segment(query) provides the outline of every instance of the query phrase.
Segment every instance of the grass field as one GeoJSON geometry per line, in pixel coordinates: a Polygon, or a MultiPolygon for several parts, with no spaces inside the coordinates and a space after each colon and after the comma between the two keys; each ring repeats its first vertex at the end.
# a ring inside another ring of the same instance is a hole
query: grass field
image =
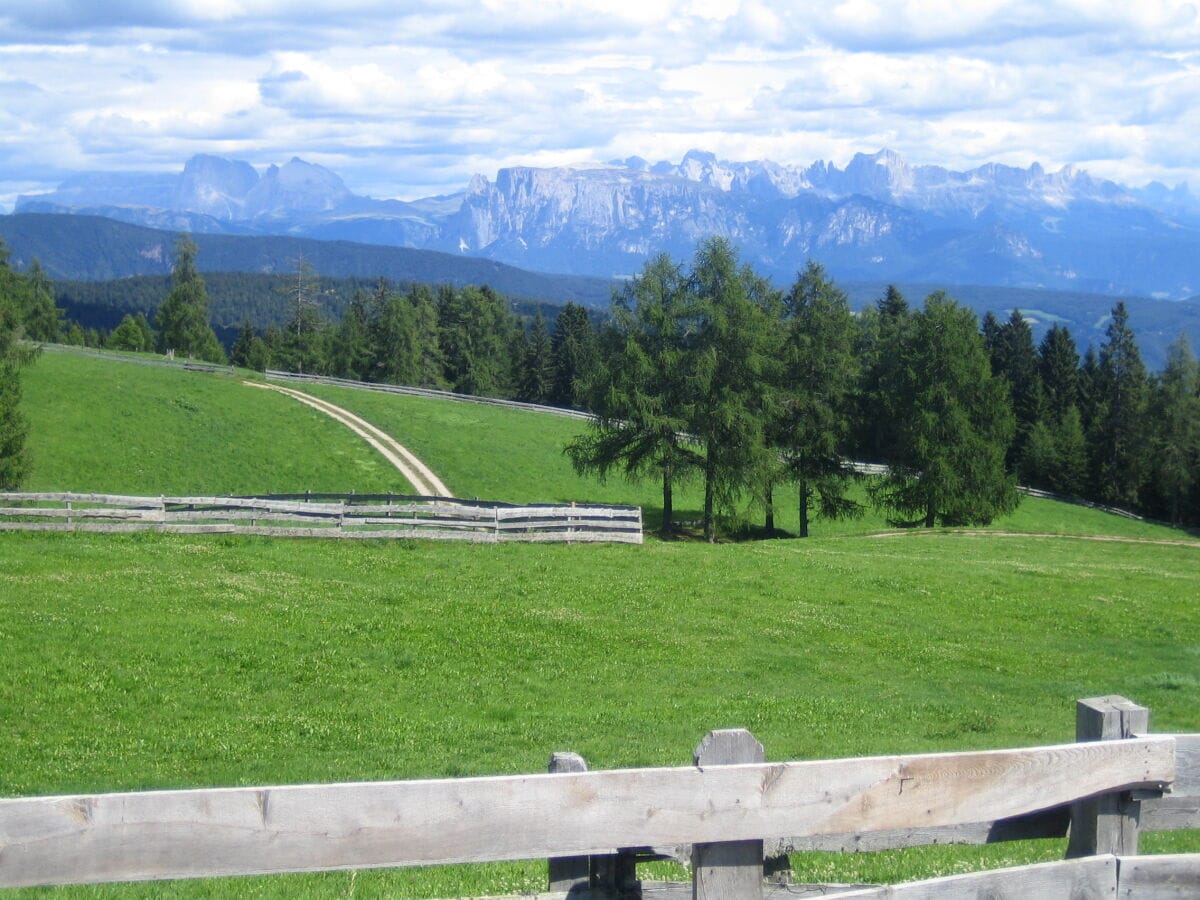
{"type": "MultiPolygon", "coordinates": [[[[1200,547],[946,533],[870,538],[880,521],[815,529],[815,538],[727,543],[650,542],[642,546],[489,546],[277,540],[228,536],[0,534],[0,639],[5,661],[0,687],[0,796],[145,788],[401,778],[543,771],[552,750],[580,751],[594,768],[684,763],[709,728],[748,726],[775,760],[1013,746],[1073,740],[1073,703],[1080,697],[1119,692],[1151,707],[1153,729],[1200,732],[1200,547]]],[[[577,422],[481,407],[320,388],[315,390],[389,431],[421,456],[460,494],[502,499],[654,500],[655,487],[576,480],[558,449],[577,422]]],[[[157,404],[182,391],[215,428],[251,435],[243,443],[181,444],[169,463],[156,455],[142,470],[168,490],[219,490],[215,472],[257,477],[241,450],[285,438],[294,456],[317,456],[342,436],[301,405],[218,378],[171,372],[157,404]],[[221,411],[277,399],[249,410],[255,423],[224,424],[221,411]]],[[[533,863],[62,890],[67,896],[448,896],[536,889],[544,884],[545,864],[533,863]]],[[[44,448],[38,486],[132,490],[108,456],[74,460],[91,448],[82,401],[47,387],[92,383],[87,403],[102,409],[111,380],[138,399],[165,373],[131,366],[92,370],[45,355],[26,385],[35,446],[44,448]]],[[[925,848],[901,853],[797,856],[798,880],[886,881],[1063,856],[1061,840],[976,848],[925,848]]],[[[1187,539],[1177,532],[1056,503],[1026,501],[1003,530],[1187,539]]],[[[1200,850],[1200,834],[1146,835],[1146,850],[1200,850]]],[[[157,426],[183,427],[190,417],[170,410],[157,426]]],[[[298,461],[332,481],[339,467],[298,461]]],[[[129,443],[106,438],[106,455],[129,443]]]]}
{"type": "Polygon", "coordinates": [[[181,369],[123,364],[79,354],[45,351],[23,375],[24,409],[32,425],[28,444],[33,466],[25,490],[72,490],[150,495],[204,493],[240,494],[298,491],[409,491],[408,483],[363,441],[326,416],[274,392],[245,387],[239,379],[187,372],[181,369]]]}

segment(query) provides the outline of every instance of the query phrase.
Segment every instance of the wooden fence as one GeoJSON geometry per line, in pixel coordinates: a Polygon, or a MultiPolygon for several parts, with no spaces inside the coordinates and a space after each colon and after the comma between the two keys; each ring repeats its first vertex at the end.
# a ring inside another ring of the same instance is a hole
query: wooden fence
{"type": "Polygon", "coordinates": [[[888,887],[822,886],[821,891],[850,897],[1126,897],[1142,900],[1200,894],[1200,854],[1139,858],[1135,846],[1139,829],[1200,827],[1200,735],[1131,735],[1146,722],[1145,711],[1119,697],[1080,701],[1079,743],[1031,748],[801,762],[764,763],[762,746],[742,729],[709,733],[688,767],[590,771],[574,754],[556,754],[548,774],[412,781],[169,791],[0,799],[0,886],[104,882],[550,858],[548,898],[689,895],[705,900],[802,894],[801,886],[764,881],[764,838],[772,856],[782,848],[896,846],[941,842],[985,842],[1071,831],[1069,860],[888,887]],[[693,881],[687,885],[636,884],[636,860],[664,853],[684,854],[692,861],[693,881]]]}
{"type": "Polygon", "coordinates": [[[237,533],[292,537],[438,539],[490,543],[510,541],[537,542],[610,542],[641,543],[644,537],[640,507],[559,504],[519,506],[500,503],[394,495],[312,494],[273,495],[268,497],[149,497],[61,492],[57,493],[0,493],[0,530],[102,532],[108,533],[147,530],[186,533],[237,533]]]}

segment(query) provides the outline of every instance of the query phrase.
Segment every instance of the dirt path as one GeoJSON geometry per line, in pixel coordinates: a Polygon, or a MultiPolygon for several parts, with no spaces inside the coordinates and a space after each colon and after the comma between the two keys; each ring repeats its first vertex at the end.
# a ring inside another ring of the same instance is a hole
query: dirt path
{"type": "Polygon", "coordinates": [[[392,437],[351,412],[326,401],[300,391],[275,385],[244,381],[244,385],[275,391],[291,397],[335,419],[363,438],[392,464],[410,483],[417,494],[429,496],[453,497],[444,483],[422,462],[392,437]]]}
{"type": "Polygon", "coordinates": [[[965,530],[959,529],[951,530],[914,529],[899,531],[881,532],[869,536],[877,538],[912,537],[924,535],[953,535],[1050,539],[1067,539],[1106,542],[1162,545],[1200,548],[1200,541],[1146,538],[1106,535],[1085,535],[1077,534],[1005,532],[982,530],[965,530]]]}

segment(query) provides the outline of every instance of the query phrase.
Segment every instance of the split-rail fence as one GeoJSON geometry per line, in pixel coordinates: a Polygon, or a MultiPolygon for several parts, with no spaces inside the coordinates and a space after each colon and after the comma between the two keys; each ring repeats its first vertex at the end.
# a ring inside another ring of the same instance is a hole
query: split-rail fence
{"type": "Polygon", "coordinates": [[[549,774],[363,783],[163,791],[0,799],[0,887],[201,877],[549,858],[548,898],[693,897],[704,900],[793,896],[810,889],[780,881],[779,853],[814,849],[857,850],[939,843],[977,843],[1070,834],[1066,860],[890,886],[822,885],[820,892],[846,898],[1052,897],[1156,899],[1200,896],[1200,854],[1138,856],[1139,831],[1200,827],[1200,735],[1150,734],[1147,710],[1117,696],[1079,701],[1076,743],[1015,749],[779,763],[765,762],[762,746],[744,729],[710,732],[687,767],[590,771],[576,754],[554,754],[549,774]],[[637,861],[666,854],[691,860],[691,884],[636,882],[637,861]]]}
{"type": "Polygon", "coordinates": [[[18,493],[0,493],[0,530],[103,532],[107,533],[148,530],[182,533],[236,533],[291,537],[432,539],[480,542],[610,542],[641,543],[644,535],[640,507],[555,504],[522,506],[493,502],[383,494],[286,494],[263,497],[152,497],[62,492],[18,493]]]}

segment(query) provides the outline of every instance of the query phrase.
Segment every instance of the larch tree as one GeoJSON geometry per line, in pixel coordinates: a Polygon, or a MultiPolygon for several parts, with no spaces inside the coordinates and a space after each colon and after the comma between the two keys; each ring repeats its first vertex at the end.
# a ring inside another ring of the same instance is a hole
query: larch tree
{"type": "Polygon", "coordinates": [[[690,390],[694,398],[688,411],[688,431],[705,447],[703,464],[704,490],[703,526],[706,539],[714,542],[717,511],[730,510],[743,489],[752,485],[770,455],[765,438],[766,423],[765,388],[773,382],[773,322],[755,298],[761,287],[753,273],[739,266],[736,252],[727,240],[714,236],[699,243],[688,279],[697,328],[690,354],[690,390]]]}
{"type": "Polygon", "coordinates": [[[847,461],[859,364],[856,352],[857,329],[846,295],[828,280],[821,266],[811,260],[786,297],[786,337],[781,350],[780,388],[773,410],[770,441],[779,449],[788,477],[798,486],[799,536],[808,537],[811,508],[828,518],[841,518],[861,514],[861,507],[847,495],[853,472],[847,461]]]}
{"type": "Polygon", "coordinates": [[[1106,331],[1106,342],[1101,346],[1093,387],[1096,405],[1088,436],[1092,453],[1091,464],[1092,495],[1103,502],[1119,506],[1136,506],[1139,500],[1139,493],[1147,477],[1149,463],[1144,444],[1149,394],[1149,382],[1123,302],[1117,302],[1106,331]]]}
{"type": "Polygon", "coordinates": [[[654,472],[662,483],[662,535],[669,536],[674,529],[674,487],[700,467],[701,455],[685,435],[694,398],[689,389],[690,350],[695,336],[695,316],[682,268],[664,254],[651,258],[613,301],[613,321],[606,335],[606,359],[583,384],[587,403],[596,416],[588,429],[565,448],[577,472],[595,472],[603,478],[615,470],[635,479],[654,472]]]}
{"type": "Polygon", "coordinates": [[[1018,500],[1014,478],[1006,472],[1005,457],[1014,432],[1014,419],[1005,383],[994,376],[974,314],[939,291],[927,298],[924,308],[914,315],[912,328],[903,345],[895,409],[899,416],[898,448],[889,462],[889,472],[869,489],[875,504],[896,514],[904,524],[989,524],[995,516],[1015,508],[1018,500]]]}
{"type": "Polygon", "coordinates": [[[188,236],[181,236],[176,245],[176,255],[172,275],[170,292],[158,310],[156,318],[160,350],[164,352],[173,351],[184,356],[219,362],[224,361],[224,353],[209,322],[209,300],[204,282],[196,267],[197,246],[188,236]]]}

